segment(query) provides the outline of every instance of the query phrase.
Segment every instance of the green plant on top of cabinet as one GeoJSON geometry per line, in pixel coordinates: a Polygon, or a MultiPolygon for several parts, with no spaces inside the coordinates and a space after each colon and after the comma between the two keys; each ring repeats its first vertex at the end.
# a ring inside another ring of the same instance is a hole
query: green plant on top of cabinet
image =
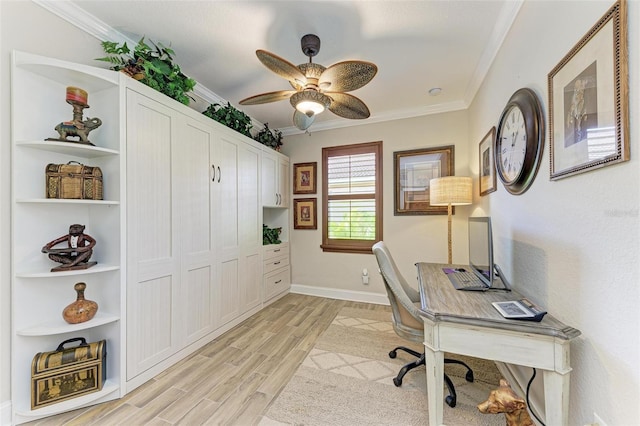
{"type": "Polygon", "coordinates": [[[212,104],[202,113],[206,116],[240,133],[248,137],[251,137],[250,130],[252,127],[252,122],[250,117],[243,112],[235,108],[229,103],[225,106],[215,103],[217,104],[212,104]]]}
{"type": "Polygon", "coordinates": [[[188,106],[191,97],[187,94],[195,88],[196,82],[182,73],[179,65],[174,62],[173,56],[175,52],[170,48],[158,42],[149,41],[153,46],[153,48],[146,43],[143,36],[131,52],[125,41],[121,46],[114,42],[104,40],[101,44],[107,56],[95,60],[108,62],[112,64],[111,69],[117,71],[121,71],[135,79],[156,90],[188,106]]]}

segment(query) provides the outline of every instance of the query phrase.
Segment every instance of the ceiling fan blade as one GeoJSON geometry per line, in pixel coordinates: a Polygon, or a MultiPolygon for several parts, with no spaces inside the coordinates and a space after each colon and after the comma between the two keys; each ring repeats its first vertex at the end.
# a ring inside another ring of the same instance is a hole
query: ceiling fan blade
{"type": "Polygon", "coordinates": [[[291,97],[291,96],[297,92],[294,90],[284,90],[280,91],[277,91],[265,93],[249,97],[244,99],[239,102],[240,105],[252,105],[261,104],[285,100],[291,97]]]}
{"type": "Polygon", "coordinates": [[[264,50],[257,50],[256,54],[259,60],[269,69],[280,76],[292,82],[295,82],[303,86],[306,82],[306,77],[297,67],[288,61],[276,55],[264,50]]]}
{"type": "Polygon", "coordinates": [[[367,106],[357,97],[344,93],[325,92],[326,95],[333,99],[328,109],[335,114],[344,118],[351,119],[364,119],[370,117],[370,112],[367,106]]]}
{"type": "Polygon", "coordinates": [[[301,130],[307,130],[313,123],[315,119],[315,115],[310,117],[303,113],[295,109],[293,117],[293,122],[296,127],[301,130]]]}
{"type": "Polygon", "coordinates": [[[371,81],[376,74],[378,69],[376,65],[372,63],[363,61],[343,61],[330,66],[321,74],[319,81],[319,86],[322,90],[334,92],[348,92],[362,87],[371,81]]]}

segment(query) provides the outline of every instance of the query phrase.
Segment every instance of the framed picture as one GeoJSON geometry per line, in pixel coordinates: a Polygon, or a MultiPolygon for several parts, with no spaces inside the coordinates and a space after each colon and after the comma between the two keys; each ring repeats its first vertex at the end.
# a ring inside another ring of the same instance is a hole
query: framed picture
{"type": "Polygon", "coordinates": [[[590,170],[629,160],[628,123],[628,61],[627,50],[626,2],[617,1],[607,12],[570,51],[548,75],[550,146],[550,179],[556,180],[590,170]]]}
{"type": "Polygon", "coordinates": [[[431,206],[429,187],[431,179],[440,177],[453,175],[454,169],[454,145],[441,147],[420,149],[394,152],[394,174],[395,204],[394,215],[414,215],[447,214],[447,206],[431,206]]]}
{"type": "Polygon", "coordinates": [[[294,213],[294,229],[317,229],[317,202],[316,198],[306,198],[302,199],[293,199],[294,213]]]}
{"type": "Polygon", "coordinates": [[[317,172],[317,162],[311,162],[309,163],[300,163],[294,164],[294,187],[293,194],[315,194],[317,190],[316,178],[317,172]]]}
{"type": "Polygon", "coordinates": [[[496,191],[496,170],[494,160],[494,152],[496,132],[495,125],[483,138],[479,145],[479,186],[480,196],[486,195],[492,192],[496,191]]]}

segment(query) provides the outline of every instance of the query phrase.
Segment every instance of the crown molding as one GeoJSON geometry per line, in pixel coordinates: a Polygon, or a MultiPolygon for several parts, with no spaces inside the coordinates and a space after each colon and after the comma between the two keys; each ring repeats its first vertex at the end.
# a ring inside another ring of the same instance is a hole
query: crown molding
{"type": "Polygon", "coordinates": [[[466,105],[471,105],[495,58],[515,20],[525,0],[513,0],[505,2],[498,17],[496,24],[493,29],[492,33],[467,87],[465,93],[464,98],[466,105]]]}
{"type": "Polygon", "coordinates": [[[294,126],[279,129],[284,136],[307,133],[311,133],[315,131],[320,131],[364,125],[423,116],[457,111],[467,109],[469,105],[462,101],[452,102],[426,106],[418,108],[396,110],[385,113],[373,115],[367,119],[363,120],[348,120],[336,119],[313,123],[312,128],[307,131],[302,131],[294,126]]]}

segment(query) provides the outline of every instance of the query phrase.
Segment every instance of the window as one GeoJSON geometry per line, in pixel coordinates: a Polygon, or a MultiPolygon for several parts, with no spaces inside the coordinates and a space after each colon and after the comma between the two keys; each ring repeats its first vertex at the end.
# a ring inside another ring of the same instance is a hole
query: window
{"type": "Polygon", "coordinates": [[[371,246],[382,239],[382,141],[375,142],[343,146],[323,148],[323,242],[321,248],[325,251],[371,253],[371,246]]]}

